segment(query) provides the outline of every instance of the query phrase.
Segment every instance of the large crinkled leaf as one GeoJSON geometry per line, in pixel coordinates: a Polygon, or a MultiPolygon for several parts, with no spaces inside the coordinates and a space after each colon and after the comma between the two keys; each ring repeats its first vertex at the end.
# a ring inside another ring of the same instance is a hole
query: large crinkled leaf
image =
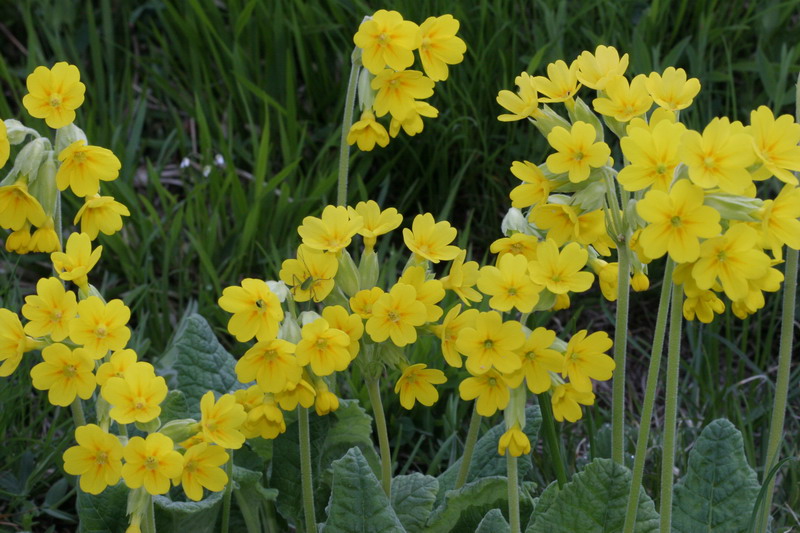
{"type": "Polygon", "coordinates": [[[499,509],[493,509],[486,514],[479,524],[475,532],[476,533],[510,533],[510,526],[499,509]]]}
{"type": "Polygon", "coordinates": [[[326,533],[382,533],[404,533],[405,530],[393,509],[377,478],[358,447],[353,447],[340,459],[333,462],[333,484],[330,501],[327,510],[328,518],[320,531],[326,533]]]}
{"type": "Polygon", "coordinates": [[[487,512],[493,509],[507,507],[507,478],[498,476],[483,478],[467,484],[457,491],[452,489],[445,494],[443,505],[435,509],[429,519],[426,533],[443,533],[469,531],[474,531],[487,512]]]}
{"type": "MultiPolygon", "coordinates": [[[[221,507],[224,491],[206,493],[206,497],[198,502],[188,501],[174,501],[167,496],[158,495],[153,497],[155,511],[157,531],[177,532],[186,531],[193,533],[211,533],[215,530],[215,526],[221,507]]],[[[171,491],[172,495],[177,497],[179,488],[171,491]]]]}
{"type": "Polygon", "coordinates": [[[243,387],[236,379],[235,368],[236,360],[220,344],[206,320],[198,314],[188,314],[183,317],[177,328],[169,348],[158,364],[162,374],[170,380],[171,389],[181,390],[186,396],[189,416],[196,419],[200,417],[199,399],[208,391],[214,391],[218,396],[243,387]]]}
{"type": "Polygon", "coordinates": [[[528,518],[528,524],[525,530],[525,533],[533,533],[533,531],[535,520],[535,516],[542,514],[552,505],[559,491],[558,483],[554,480],[546,488],[541,495],[533,500],[533,508],[528,518]]]}
{"type": "Polygon", "coordinates": [[[129,489],[121,482],[114,486],[108,487],[98,495],[91,495],[79,490],[77,492],[77,508],[79,519],[78,533],[114,533],[125,531],[128,525],[126,513],[126,506],[129,489]]]}
{"type": "Polygon", "coordinates": [[[424,531],[424,526],[433,508],[439,486],[436,478],[418,473],[414,473],[409,475],[397,476],[392,479],[391,492],[391,502],[396,514],[408,533],[414,533],[424,531]]]}
{"type": "Polygon", "coordinates": [[[161,405],[161,409],[160,420],[162,424],[178,419],[186,419],[189,415],[189,408],[184,393],[179,390],[170,390],[161,405]]]}
{"type": "Polygon", "coordinates": [[[727,419],[719,419],[711,422],[701,433],[689,455],[686,475],[676,484],[674,491],[672,525],[673,531],[680,533],[715,532],[735,533],[747,531],[749,520],[760,488],[756,474],[747,464],[740,431],[727,419]]]}
{"type": "MultiPolygon", "coordinates": [[[[577,531],[588,533],[616,533],[622,530],[624,522],[627,502],[632,476],[628,469],[608,459],[598,458],[593,461],[560,490],[549,487],[540,499],[526,531],[530,533],[573,533],[577,531]],[[556,494],[546,495],[551,490],[556,494]]],[[[639,502],[634,531],[638,533],[646,533],[658,531],[659,525],[659,516],[651,499],[642,489],[639,496],[639,502]]]]}

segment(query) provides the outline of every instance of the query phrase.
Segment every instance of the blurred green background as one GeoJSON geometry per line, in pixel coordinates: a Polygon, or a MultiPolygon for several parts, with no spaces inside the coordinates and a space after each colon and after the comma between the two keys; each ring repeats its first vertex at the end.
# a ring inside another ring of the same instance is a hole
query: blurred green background
{"type": "MultiPolygon", "coordinates": [[[[430,101],[441,113],[419,136],[394,138],[388,147],[364,154],[354,150],[351,165],[350,203],[369,198],[397,207],[409,221],[418,211],[449,219],[460,231],[459,243],[480,259],[497,236],[514,179],[508,170],[513,160],[543,161],[547,142],[526,123],[498,123],[497,91],[510,88],[520,71],[542,74],[547,63],[608,43],[631,55],[630,75],[681,66],[702,82],[702,92],[682,118],[695,128],[721,114],[747,122],[750,110],[763,104],[778,112],[794,112],[794,79],[800,68],[800,0],[557,1],[466,1],[402,0],[383,4],[341,0],[298,1],[188,0],[111,1],[22,0],[0,2],[0,118],[16,117],[44,132],[44,124],[20,111],[25,77],[38,65],[64,60],[79,66],[88,93],[77,119],[92,143],[113,149],[123,163],[120,179],[105,188],[133,211],[121,235],[99,239],[105,248],[99,284],[107,297],[122,297],[134,312],[134,345],[146,359],[160,355],[185,308],[194,302],[235,354],[242,351],[224,332],[226,316],[215,304],[223,288],[246,277],[275,278],[281,261],[290,256],[298,241],[295,229],[302,219],[334,201],[339,134],[353,35],[363,17],[380,8],[395,9],[420,24],[427,16],[452,13],[460,22],[468,54],[430,101]]],[[[681,406],[687,446],[705,421],[727,415],[743,432],[751,465],[761,464],[774,376],[778,300],[772,297],[761,314],[742,322],[726,314],[711,326],[688,325],[681,406]]],[[[70,531],[72,482],[61,482],[60,455],[72,438],[62,432],[69,413],[49,406],[42,394],[32,394],[25,365],[0,387],[0,425],[6,446],[0,457],[0,528],[29,528],[45,522],[70,531]]],[[[438,407],[401,414],[396,397],[388,398],[389,424],[404,429],[393,437],[400,467],[434,473],[458,456],[467,406],[448,400],[457,383],[451,380],[438,407]]],[[[0,254],[0,305],[15,309],[50,267],[41,257],[8,255],[0,254]]],[[[654,317],[655,290],[633,299],[630,386],[641,390],[654,317]]],[[[613,321],[613,308],[594,295],[576,302],[571,311],[552,317],[559,328],[602,327],[613,321]]],[[[607,417],[603,400],[583,424],[567,429],[567,455],[603,453],[587,447],[607,417]]],[[[791,510],[800,508],[799,470],[796,465],[782,471],[776,501],[786,524],[798,524],[791,510]]],[[[794,372],[787,435],[798,432],[798,372],[794,372]]],[[[787,439],[786,453],[797,453],[797,439],[787,439]]],[[[352,393],[366,400],[364,388],[352,382],[352,393]]],[[[631,414],[640,412],[636,394],[630,400],[631,414]]],[[[645,480],[651,494],[657,495],[652,478],[645,480]]],[[[79,207],[75,202],[65,208],[68,217],[79,207]]],[[[539,455],[545,479],[550,467],[539,455]]]]}

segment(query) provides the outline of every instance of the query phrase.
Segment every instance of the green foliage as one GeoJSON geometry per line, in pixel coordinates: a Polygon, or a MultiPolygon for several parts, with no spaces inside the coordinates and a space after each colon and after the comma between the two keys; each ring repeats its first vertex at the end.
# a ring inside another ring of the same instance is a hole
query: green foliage
{"type": "Polygon", "coordinates": [[[503,509],[507,508],[507,481],[505,477],[497,476],[481,477],[481,478],[465,485],[457,491],[453,490],[446,491],[443,503],[431,514],[426,531],[432,533],[444,533],[464,531],[474,531],[487,512],[493,509],[499,508],[503,509]]]}
{"type": "Polygon", "coordinates": [[[475,533],[506,533],[510,532],[510,526],[499,509],[493,509],[487,513],[485,517],[481,520],[475,533]]]}
{"type": "Polygon", "coordinates": [[[206,498],[197,502],[191,501],[175,501],[165,496],[157,496],[153,497],[155,508],[156,526],[158,531],[176,532],[183,531],[190,531],[194,533],[210,533],[216,530],[215,526],[221,507],[224,491],[209,493],[206,498]]]}
{"type": "Polygon", "coordinates": [[[439,489],[439,483],[436,478],[418,473],[408,475],[396,476],[392,479],[391,490],[391,504],[398,518],[407,532],[412,533],[425,531],[424,527],[431,512],[439,489]]]}
{"type": "Polygon", "coordinates": [[[81,491],[77,491],[77,508],[80,519],[78,533],[117,533],[126,529],[129,524],[125,513],[129,489],[121,482],[116,485],[109,487],[99,495],[91,495],[81,491]]]}
{"type": "Polygon", "coordinates": [[[728,420],[720,419],[712,422],[704,428],[689,455],[687,473],[674,487],[672,528],[679,533],[691,533],[711,531],[722,531],[736,533],[748,531],[748,525],[760,486],[755,473],[748,465],[744,453],[741,434],[728,420]]]}

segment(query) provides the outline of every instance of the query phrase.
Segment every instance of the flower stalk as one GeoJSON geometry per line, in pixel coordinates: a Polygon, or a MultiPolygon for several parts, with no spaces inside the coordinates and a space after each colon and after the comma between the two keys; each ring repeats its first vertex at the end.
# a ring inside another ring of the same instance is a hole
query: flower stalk
{"type": "Polygon", "coordinates": [[[230,515],[231,503],[233,488],[233,450],[231,450],[229,459],[225,466],[225,472],[228,478],[228,483],[226,484],[225,491],[223,498],[222,520],[221,525],[221,533],[228,533],[229,529],[230,515]]]}
{"type": "Polygon", "coordinates": [[[388,498],[391,492],[392,469],[391,464],[392,460],[385,417],[381,400],[378,377],[367,381],[368,392],[378,435],[381,461],[381,484],[388,498]]]}
{"type": "Polygon", "coordinates": [[[351,126],[353,122],[353,114],[355,106],[356,89],[360,67],[360,61],[356,57],[359,51],[358,47],[353,54],[345,102],[340,143],[340,149],[338,173],[337,200],[337,205],[346,205],[347,199],[350,145],[347,141],[347,137],[351,126]]]}
{"type": "Polygon", "coordinates": [[[307,533],[316,533],[317,529],[315,514],[313,494],[311,461],[309,420],[308,409],[298,405],[298,419],[301,469],[301,480],[303,499],[303,507],[307,533]]]}
{"type": "Polygon", "coordinates": [[[552,410],[551,398],[548,393],[537,394],[542,417],[542,425],[544,432],[544,436],[551,460],[555,466],[557,479],[559,487],[563,487],[567,482],[566,470],[561,453],[561,448],[558,437],[556,433],[554,418],[552,410]]]}
{"type": "Polygon", "coordinates": [[[615,367],[612,385],[612,458],[616,463],[623,464],[625,441],[624,429],[625,425],[624,415],[626,368],[626,359],[628,324],[630,285],[630,258],[627,242],[623,241],[618,244],[618,296],[616,312],[614,346],[614,357],[615,367]]]}
{"type": "Polygon", "coordinates": [[[470,421],[464,451],[462,456],[461,463],[454,489],[458,491],[466,482],[470,469],[471,461],[479,430],[481,421],[481,417],[477,411],[477,403],[476,401],[470,421]]]}
{"type": "Polygon", "coordinates": [[[518,475],[518,459],[508,451],[506,452],[507,466],[507,481],[508,491],[509,513],[510,533],[520,533],[520,519],[519,498],[518,475]]]}

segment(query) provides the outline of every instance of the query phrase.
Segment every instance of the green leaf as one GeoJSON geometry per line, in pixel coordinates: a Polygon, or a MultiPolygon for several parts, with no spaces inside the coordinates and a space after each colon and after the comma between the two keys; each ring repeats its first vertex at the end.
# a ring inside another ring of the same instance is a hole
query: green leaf
{"type": "MultiPolygon", "coordinates": [[[[176,501],[167,496],[159,495],[153,497],[155,512],[157,531],[179,532],[183,530],[195,533],[212,533],[215,529],[217,518],[221,507],[224,491],[208,493],[206,498],[197,502],[191,501],[176,501]]],[[[182,491],[178,492],[179,488],[171,491],[173,497],[177,497],[182,491]]]]}
{"type": "Polygon", "coordinates": [[[414,473],[409,475],[397,476],[392,479],[391,492],[391,503],[399,519],[408,533],[413,533],[424,530],[424,526],[432,510],[440,484],[436,478],[418,473],[414,473]]]}
{"type": "Polygon", "coordinates": [[[323,533],[386,532],[406,532],[394,511],[377,478],[358,447],[353,447],[340,459],[333,462],[333,486],[329,505],[327,509],[328,519],[321,529],[323,533]]]}
{"type": "Polygon", "coordinates": [[[189,408],[184,393],[179,390],[170,390],[161,405],[161,411],[160,418],[162,425],[170,421],[180,419],[186,419],[189,415],[189,408]]]}
{"type": "MultiPolygon", "coordinates": [[[[572,481],[564,485],[560,491],[552,485],[548,487],[538,501],[525,533],[571,533],[578,531],[589,533],[615,533],[621,531],[624,523],[627,501],[632,475],[627,468],[608,459],[598,458],[588,464],[584,470],[574,475],[572,481]]],[[[634,531],[637,533],[658,532],[659,516],[652,501],[641,488],[639,498],[639,504],[634,531]]]]}
{"type": "Polygon", "coordinates": [[[559,489],[557,481],[553,481],[546,488],[541,495],[533,500],[533,509],[529,515],[528,524],[524,533],[533,533],[534,524],[536,516],[544,513],[553,503],[560,489],[559,489]]]}
{"type": "Polygon", "coordinates": [[[126,507],[129,490],[123,482],[116,485],[108,487],[98,495],[91,495],[79,490],[77,492],[77,509],[79,517],[79,533],[117,533],[126,529],[128,525],[126,513],[126,507]]]}
{"type": "Polygon", "coordinates": [[[224,394],[243,387],[236,379],[235,368],[236,361],[220,344],[206,320],[202,316],[192,313],[183,317],[177,328],[169,348],[158,363],[163,375],[170,380],[171,389],[176,389],[184,392],[188,405],[189,417],[200,419],[199,399],[208,391],[224,394]]]}
{"type": "Polygon", "coordinates": [[[436,509],[430,516],[426,533],[443,533],[467,531],[474,531],[488,511],[498,508],[504,508],[507,504],[507,481],[505,477],[494,476],[483,478],[467,484],[457,491],[453,490],[447,491],[444,498],[444,504],[436,509]]]}
{"type": "Polygon", "coordinates": [[[510,526],[499,509],[493,509],[486,514],[479,524],[477,530],[476,528],[475,533],[510,533],[510,526]]]}
{"type": "Polygon", "coordinates": [[[701,433],[689,455],[687,474],[675,485],[674,492],[672,526],[674,531],[681,533],[720,531],[735,533],[747,531],[748,522],[760,488],[756,474],[747,464],[741,434],[731,422],[725,419],[719,419],[711,422],[701,433]]]}

